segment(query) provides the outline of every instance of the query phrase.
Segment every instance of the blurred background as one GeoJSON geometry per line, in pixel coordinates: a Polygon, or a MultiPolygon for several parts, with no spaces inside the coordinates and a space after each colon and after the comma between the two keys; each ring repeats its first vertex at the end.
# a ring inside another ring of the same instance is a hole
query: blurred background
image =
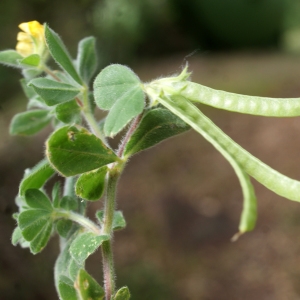
{"type": "MultiPolygon", "coordinates": [[[[131,159],[120,182],[118,208],[123,210],[128,227],[115,235],[115,255],[118,286],[128,285],[133,295],[131,300],[251,300],[255,299],[288,300],[300,299],[300,205],[277,196],[253,180],[259,203],[259,217],[256,229],[233,244],[229,239],[236,233],[242,206],[242,193],[234,172],[222,156],[196,133],[189,131],[131,159]]],[[[71,53],[75,57],[78,40],[89,35],[97,36],[100,68],[112,63],[121,63],[130,66],[144,81],[178,72],[187,61],[194,81],[218,89],[247,94],[275,97],[300,97],[300,2],[296,0],[80,0],[51,0],[1,0],[0,5],[0,49],[14,48],[16,43],[17,25],[22,22],[36,20],[49,23],[50,27],[60,34],[71,53]]],[[[17,70],[0,67],[0,78],[0,298],[4,300],[44,300],[57,299],[53,279],[53,267],[58,251],[58,241],[55,237],[42,253],[33,257],[28,250],[11,246],[10,239],[15,223],[11,216],[17,209],[13,201],[25,168],[30,168],[43,157],[45,139],[50,131],[50,127],[34,137],[9,137],[8,132],[9,122],[14,114],[26,109],[26,101],[17,82],[21,77],[17,70]]],[[[203,111],[227,133],[249,151],[274,168],[293,178],[300,179],[300,123],[299,118],[278,119],[239,115],[202,106],[203,111]]],[[[87,269],[101,282],[101,257],[99,251],[88,260],[87,269]]],[[[91,218],[102,203],[92,204],[89,210],[91,218]]]]}

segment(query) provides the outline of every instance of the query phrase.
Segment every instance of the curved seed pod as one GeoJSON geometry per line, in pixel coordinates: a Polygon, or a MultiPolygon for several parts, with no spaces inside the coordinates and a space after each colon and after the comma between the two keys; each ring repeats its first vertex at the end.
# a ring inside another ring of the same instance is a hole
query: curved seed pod
{"type": "Polygon", "coordinates": [[[242,113],[256,115],[275,117],[287,117],[300,116],[300,98],[274,98],[250,96],[232,93],[213,89],[196,83],[185,81],[187,82],[179,82],[172,85],[178,93],[191,101],[201,103],[221,109],[242,113]]]}
{"type": "Polygon", "coordinates": [[[224,153],[230,154],[233,159],[241,166],[243,170],[262,184],[275,193],[281,196],[294,201],[300,202],[300,182],[292,179],[278,172],[265,164],[251,154],[236,143],[229,137],[208,118],[195,106],[186,99],[178,95],[176,96],[172,96],[170,100],[166,97],[159,97],[157,100],[163,105],[170,110],[197,131],[228,159],[224,153]]]}
{"type": "Polygon", "coordinates": [[[242,188],[243,194],[243,208],[240,219],[239,228],[239,232],[234,235],[231,240],[235,241],[244,233],[253,230],[256,224],[257,216],[257,201],[255,193],[254,188],[250,180],[250,178],[235,161],[236,167],[233,162],[231,164],[235,171],[235,172],[239,179],[242,188]]]}
{"type": "Polygon", "coordinates": [[[240,166],[235,159],[226,149],[218,147],[217,143],[212,139],[210,142],[216,147],[229,162],[233,168],[240,182],[242,188],[243,196],[243,208],[240,220],[239,228],[239,232],[233,236],[232,241],[236,241],[240,235],[246,232],[253,230],[255,226],[257,217],[257,202],[254,189],[249,177],[243,170],[240,166]]]}
{"type": "Polygon", "coordinates": [[[250,180],[250,177],[245,173],[237,162],[232,157],[227,151],[223,151],[227,153],[228,157],[227,157],[222,153],[225,158],[229,161],[232,167],[233,167],[242,187],[243,197],[243,208],[240,219],[239,228],[239,232],[234,235],[231,240],[236,241],[243,233],[248,232],[253,230],[256,224],[257,216],[257,201],[255,193],[254,188],[250,180]]]}

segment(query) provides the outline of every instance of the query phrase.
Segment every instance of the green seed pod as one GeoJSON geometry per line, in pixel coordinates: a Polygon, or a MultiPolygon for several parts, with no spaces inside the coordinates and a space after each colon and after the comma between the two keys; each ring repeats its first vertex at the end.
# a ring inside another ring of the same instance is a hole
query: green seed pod
{"type": "Polygon", "coordinates": [[[280,173],[268,166],[237,144],[220,129],[195,106],[185,98],[177,95],[169,98],[164,96],[157,99],[160,103],[170,110],[193,128],[207,140],[230,161],[229,156],[247,173],[269,189],[281,196],[294,201],[300,202],[300,181],[292,179],[280,173]]]}
{"type": "Polygon", "coordinates": [[[217,90],[196,83],[185,81],[187,82],[179,82],[172,85],[179,94],[191,101],[205,104],[213,107],[230,111],[248,114],[275,117],[287,117],[300,116],[300,98],[278,98],[260,97],[243,95],[217,90]]]}

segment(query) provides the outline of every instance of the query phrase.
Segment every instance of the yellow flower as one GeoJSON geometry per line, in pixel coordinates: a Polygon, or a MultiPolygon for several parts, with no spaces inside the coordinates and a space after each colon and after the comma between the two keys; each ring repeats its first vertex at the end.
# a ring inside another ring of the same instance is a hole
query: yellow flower
{"type": "Polygon", "coordinates": [[[34,21],[30,21],[32,22],[20,23],[19,28],[23,31],[18,33],[17,38],[18,44],[17,42],[16,48],[17,52],[23,56],[25,57],[32,54],[38,54],[42,56],[43,55],[45,50],[44,31],[44,26],[39,23],[40,22],[34,21]]]}

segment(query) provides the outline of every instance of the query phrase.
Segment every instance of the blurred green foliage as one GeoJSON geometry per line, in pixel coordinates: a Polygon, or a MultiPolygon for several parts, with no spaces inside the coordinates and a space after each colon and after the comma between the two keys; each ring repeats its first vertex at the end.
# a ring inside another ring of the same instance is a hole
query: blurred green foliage
{"type": "MultiPolygon", "coordinates": [[[[202,36],[202,40],[206,47],[215,49],[226,48],[244,48],[263,47],[275,45],[281,32],[283,18],[287,5],[286,0],[217,0],[190,0],[188,1],[174,0],[175,5],[184,13],[184,17],[187,21],[186,25],[193,34],[195,39],[199,34],[199,28],[202,36]]],[[[185,23],[183,18],[182,23],[185,23]]]]}

